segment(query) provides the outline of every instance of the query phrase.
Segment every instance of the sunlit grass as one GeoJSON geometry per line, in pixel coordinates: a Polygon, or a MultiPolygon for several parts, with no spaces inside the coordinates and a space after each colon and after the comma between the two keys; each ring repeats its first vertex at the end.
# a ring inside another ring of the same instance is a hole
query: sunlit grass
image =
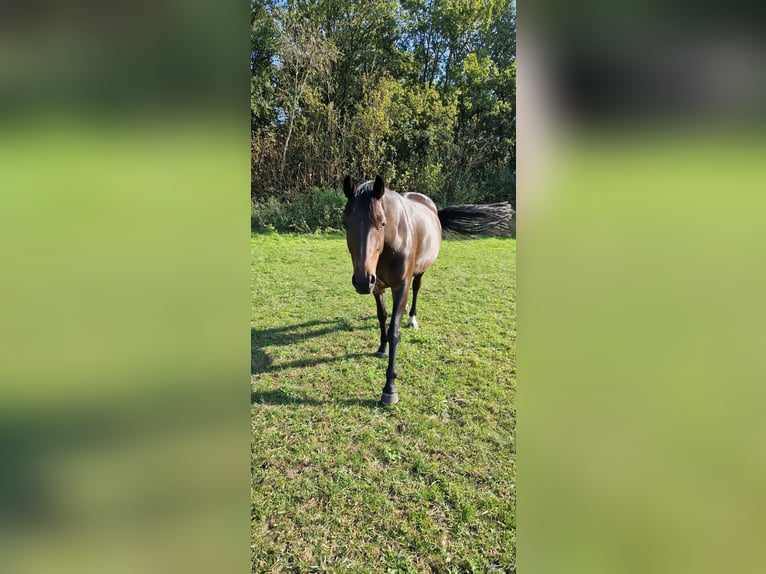
{"type": "Polygon", "coordinates": [[[252,555],[254,572],[322,571],[345,572],[506,572],[515,569],[515,240],[494,238],[445,242],[438,260],[424,277],[418,307],[419,331],[403,329],[398,362],[400,404],[387,409],[377,406],[387,362],[372,356],[379,338],[373,297],[356,295],[350,283],[351,265],[342,236],[282,236],[274,234],[252,237],[252,555]]]}

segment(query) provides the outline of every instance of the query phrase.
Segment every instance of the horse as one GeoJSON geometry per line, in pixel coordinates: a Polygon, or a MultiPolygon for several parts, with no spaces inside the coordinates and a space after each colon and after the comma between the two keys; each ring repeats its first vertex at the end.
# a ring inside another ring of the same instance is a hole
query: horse
{"type": "Polygon", "coordinates": [[[409,316],[409,326],[418,329],[416,314],[417,300],[423,275],[434,262],[439,254],[443,232],[448,231],[469,235],[488,231],[511,218],[515,212],[508,203],[454,206],[439,210],[431,199],[420,193],[398,193],[387,188],[382,177],[356,185],[349,174],[343,181],[343,190],[347,201],[343,213],[342,221],[353,266],[352,284],[357,293],[364,295],[374,293],[380,330],[380,343],[375,356],[385,359],[387,345],[389,350],[385,385],[382,391],[381,404],[394,405],[400,400],[394,382],[397,376],[396,358],[400,337],[400,327],[411,287],[413,296],[409,316]],[[392,318],[386,331],[387,312],[385,302],[385,291],[389,287],[393,294],[392,318]]]}

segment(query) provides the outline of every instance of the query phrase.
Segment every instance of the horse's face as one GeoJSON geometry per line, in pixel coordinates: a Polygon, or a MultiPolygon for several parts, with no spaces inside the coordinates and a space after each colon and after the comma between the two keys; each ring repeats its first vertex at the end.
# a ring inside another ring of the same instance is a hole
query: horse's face
{"type": "Polygon", "coordinates": [[[377,262],[384,246],[384,233],[386,218],[382,203],[382,197],[386,187],[379,175],[372,186],[368,183],[354,187],[349,176],[344,181],[344,192],[348,199],[343,215],[343,225],[345,229],[348,248],[351,255],[353,267],[352,284],[359,294],[369,294],[375,286],[377,262]]]}

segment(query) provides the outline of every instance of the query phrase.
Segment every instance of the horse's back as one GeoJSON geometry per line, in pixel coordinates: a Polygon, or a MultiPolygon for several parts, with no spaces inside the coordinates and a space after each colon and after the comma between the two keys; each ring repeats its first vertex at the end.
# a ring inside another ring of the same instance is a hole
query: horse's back
{"type": "Polygon", "coordinates": [[[436,206],[434,202],[427,196],[419,193],[413,192],[407,192],[401,194],[403,198],[412,202],[423,205],[430,209],[437,217],[438,222],[438,211],[436,206]]]}
{"type": "Polygon", "coordinates": [[[415,232],[416,244],[414,271],[415,276],[421,274],[435,261],[440,249],[442,229],[439,221],[437,207],[431,199],[420,193],[411,192],[401,194],[408,206],[408,211],[413,228],[415,232]]]}

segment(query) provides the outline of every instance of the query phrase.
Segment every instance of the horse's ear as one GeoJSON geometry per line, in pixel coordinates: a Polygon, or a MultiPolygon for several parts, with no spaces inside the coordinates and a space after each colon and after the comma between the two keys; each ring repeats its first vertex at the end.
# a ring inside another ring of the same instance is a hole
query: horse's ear
{"type": "Polygon", "coordinates": [[[377,175],[374,182],[373,191],[373,196],[378,199],[382,197],[385,191],[385,185],[384,181],[380,175],[377,175]]]}
{"type": "Polygon", "coordinates": [[[354,195],[354,189],[355,187],[352,180],[350,175],[347,175],[344,180],[343,185],[343,190],[346,197],[350,200],[354,195]]]}

